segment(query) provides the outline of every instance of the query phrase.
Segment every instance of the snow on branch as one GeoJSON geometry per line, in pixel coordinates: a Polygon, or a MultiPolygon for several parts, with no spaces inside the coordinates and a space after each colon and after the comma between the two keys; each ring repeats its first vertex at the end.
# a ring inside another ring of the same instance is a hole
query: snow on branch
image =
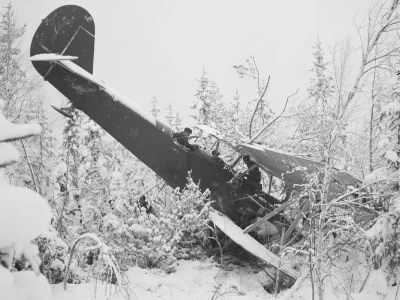
{"type": "Polygon", "coordinates": [[[103,259],[106,263],[109,268],[109,272],[108,273],[110,277],[115,276],[119,290],[122,292],[124,292],[128,299],[130,299],[131,293],[129,286],[129,282],[124,279],[122,275],[116,259],[112,253],[110,248],[99,239],[95,234],[89,233],[85,233],[77,238],[73,244],[64,277],[64,291],[67,287],[67,281],[68,275],[74,252],[76,248],[83,239],[87,239],[91,240],[96,243],[96,245],[88,247],[83,251],[88,251],[97,250],[100,252],[99,257],[103,259]]]}
{"type": "Polygon", "coordinates": [[[362,52],[360,65],[358,71],[351,89],[344,104],[341,116],[344,117],[350,104],[359,88],[360,82],[362,77],[371,70],[377,68],[385,68],[381,65],[390,58],[394,53],[399,51],[400,47],[397,43],[397,38],[392,39],[388,44],[385,44],[386,51],[382,53],[378,49],[381,44],[385,43],[385,37],[389,36],[390,32],[397,31],[400,27],[400,23],[399,0],[392,0],[390,5],[385,7],[386,1],[381,5],[373,4],[369,10],[367,23],[365,26],[361,25],[357,26],[358,32],[362,43],[361,48],[362,52]],[[375,64],[368,68],[365,67],[373,62],[375,64]],[[365,36],[363,39],[363,30],[365,36]]]}
{"type": "Polygon", "coordinates": [[[0,143],[0,167],[5,167],[13,164],[19,160],[19,153],[17,149],[13,146],[11,144],[5,143],[0,143]]]}
{"type": "Polygon", "coordinates": [[[36,124],[16,124],[9,122],[0,112],[0,142],[5,142],[17,140],[29,137],[40,134],[41,130],[40,125],[36,124]]]}

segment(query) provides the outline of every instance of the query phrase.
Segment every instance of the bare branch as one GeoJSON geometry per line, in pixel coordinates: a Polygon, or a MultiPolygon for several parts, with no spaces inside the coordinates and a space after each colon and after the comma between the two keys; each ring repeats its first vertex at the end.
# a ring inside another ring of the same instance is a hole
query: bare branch
{"type": "Polygon", "coordinates": [[[285,105],[281,113],[276,117],[269,123],[264,126],[254,137],[249,140],[249,143],[251,143],[255,141],[263,132],[280,118],[285,111],[289,100],[290,98],[298,93],[299,89],[294,93],[292,94],[287,97],[285,105]]]}
{"type": "Polygon", "coordinates": [[[38,187],[37,186],[35,177],[30,161],[23,141],[21,139],[21,143],[25,154],[26,160],[27,158],[27,163],[29,167],[31,174],[32,179],[36,192],[39,193],[38,187]]]}
{"type": "Polygon", "coordinates": [[[267,89],[268,89],[269,84],[270,80],[270,76],[268,76],[267,84],[266,85],[256,105],[250,121],[249,128],[249,137],[251,140],[252,134],[252,125],[254,117],[257,111],[259,105],[261,101],[262,101],[267,89]]]}

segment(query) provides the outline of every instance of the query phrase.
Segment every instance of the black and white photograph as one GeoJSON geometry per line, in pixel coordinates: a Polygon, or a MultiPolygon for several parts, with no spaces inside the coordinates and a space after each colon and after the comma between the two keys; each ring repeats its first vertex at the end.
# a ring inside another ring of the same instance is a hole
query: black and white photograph
{"type": "Polygon", "coordinates": [[[400,0],[202,0],[114,0],[0,0],[0,300],[318,300],[400,300],[400,0]]]}

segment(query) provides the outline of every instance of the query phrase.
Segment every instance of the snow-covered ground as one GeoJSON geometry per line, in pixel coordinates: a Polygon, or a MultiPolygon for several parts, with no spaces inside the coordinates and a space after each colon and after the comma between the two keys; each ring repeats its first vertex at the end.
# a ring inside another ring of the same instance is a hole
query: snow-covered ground
{"type": "MultiPolygon", "coordinates": [[[[233,300],[274,299],[274,296],[264,290],[263,285],[269,280],[264,273],[255,271],[247,267],[230,266],[225,270],[221,269],[211,258],[203,261],[191,261],[179,260],[176,266],[176,272],[169,274],[156,269],[151,270],[134,267],[127,274],[131,282],[132,294],[131,299],[146,300],[160,299],[167,300],[185,300],[189,299],[208,300],[212,299],[233,300]]],[[[347,299],[360,300],[396,300],[397,286],[388,286],[386,278],[387,274],[381,270],[377,270],[365,275],[366,280],[360,293],[352,293],[348,295],[344,293],[333,293],[330,287],[326,289],[325,300],[343,300],[347,299]]],[[[99,282],[96,287],[95,283],[88,283],[75,285],[69,284],[65,292],[62,284],[53,285],[53,300],[90,300],[94,299],[103,300],[119,300],[126,299],[121,295],[114,294],[110,297],[108,292],[110,287],[99,282]]],[[[297,300],[306,300],[311,299],[312,290],[309,277],[293,286],[293,288],[277,295],[277,299],[286,300],[290,299],[297,300]]]]}
{"type": "MultiPolygon", "coordinates": [[[[262,272],[259,273],[246,267],[228,266],[229,271],[221,269],[212,259],[207,259],[203,261],[194,261],[178,260],[176,267],[176,272],[169,274],[159,270],[154,269],[152,270],[135,267],[128,271],[127,274],[131,282],[132,291],[135,295],[131,299],[147,300],[160,299],[167,300],[172,299],[176,300],[199,299],[238,299],[242,300],[263,299],[271,297],[263,288],[263,283],[267,280],[262,272]]],[[[98,283],[96,289],[94,283],[88,283],[76,285],[69,284],[65,292],[62,284],[54,285],[53,290],[54,300],[92,300],[96,290],[96,299],[101,300],[111,299],[109,300],[125,299],[120,295],[114,295],[108,299],[105,292],[106,286],[102,284],[98,283]]]]}

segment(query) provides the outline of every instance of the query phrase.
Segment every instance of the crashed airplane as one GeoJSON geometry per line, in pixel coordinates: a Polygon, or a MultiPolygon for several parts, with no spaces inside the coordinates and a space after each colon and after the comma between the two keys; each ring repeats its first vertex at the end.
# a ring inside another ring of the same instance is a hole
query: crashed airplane
{"type": "MultiPolygon", "coordinates": [[[[211,132],[207,127],[199,125],[197,129],[205,131],[217,141],[214,145],[225,143],[235,151],[238,159],[230,166],[223,166],[214,159],[211,154],[212,149],[197,148],[194,152],[178,143],[172,138],[174,131],[171,127],[156,119],[149,113],[144,111],[132,100],[128,99],[113,89],[93,74],[95,35],[95,26],[93,18],[85,9],[74,5],[68,5],[57,8],[43,19],[32,40],[30,52],[32,64],[43,79],[53,86],[71,102],[73,106],[85,113],[152,170],[172,188],[184,188],[189,170],[194,181],[199,183],[202,190],[210,189],[215,204],[209,215],[212,222],[241,246],[273,267],[279,269],[290,277],[296,279],[298,275],[288,262],[279,258],[249,234],[261,223],[267,220],[271,222],[278,221],[286,227],[285,240],[289,239],[301,215],[300,213],[293,219],[283,216],[281,212],[293,203],[288,192],[285,201],[279,200],[267,193],[260,190],[257,194],[251,195],[241,192],[237,184],[246,173],[236,174],[234,170],[235,166],[243,155],[249,155],[255,163],[255,167],[260,167],[272,177],[276,177],[289,186],[300,186],[306,184],[308,175],[323,168],[323,164],[305,159],[296,157],[255,144],[242,143],[238,145],[232,145],[215,132],[211,132]],[[243,222],[243,208],[255,212],[260,220],[254,224],[243,222]]],[[[361,182],[345,172],[337,172],[330,185],[332,193],[345,192],[349,186],[358,186],[361,182]]],[[[307,210],[307,202],[301,209],[307,210]]]]}

